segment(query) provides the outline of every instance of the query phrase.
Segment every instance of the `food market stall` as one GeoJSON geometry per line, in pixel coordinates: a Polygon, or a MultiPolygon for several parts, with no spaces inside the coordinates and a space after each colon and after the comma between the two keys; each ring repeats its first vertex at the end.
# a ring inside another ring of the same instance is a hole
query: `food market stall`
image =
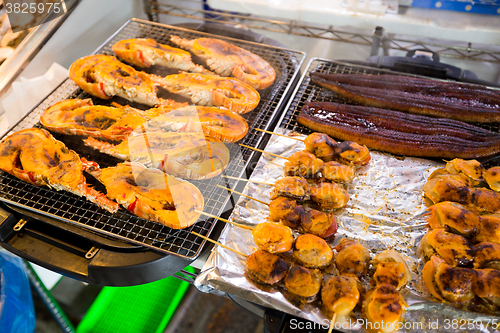
{"type": "MultiPolygon", "coordinates": [[[[223,170],[206,174],[169,172],[175,176],[190,179],[176,184],[184,189],[173,193],[200,193],[203,203],[195,202],[188,212],[197,211],[196,222],[181,228],[136,208],[141,203],[138,199],[121,202],[100,174],[96,177],[102,185],[85,177],[90,184],[124,207],[108,209],[114,203],[95,200],[96,195],[71,188],[73,194],[32,185],[36,180],[20,180],[6,172],[2,173],[2,199],[10,216],[2,223],[2,245],[11,251],[45,267],[80,280],[100,285],[130,285],[146,283],[173,274],[190,264],[198,269],[197,274],[184,272],[200,290],[216,293],[228,293],[247,301],[321,323],[328,319],[318,302],[301,307],[291,302],[280,286],[268,289],[245,279],[245,260],[256,248],[251,232],[238,226],[225,225],[219,217],[253,228],[256,224],[267,221],[270,184],[279,181],[291,155],[304,149],[303,139],[314,130],[335,136],[334,132],[316,119],[305,120],[305,107],[321,108],[307,103],[322,102],[356,105],[362,100],[378,100],[366,90],[362,91],[358,100],[348,100],[353,92],[341,94],[337,78],[326,77],[327,82],[322,85],[314,73],[369,77],[401,77],[400,85],[420,75],[448,78],[494,87],[498,85],[498,43],[486,44],[490,36],[494,41],[499,35],[494,16],[481,20],[487,37],[479,40],[483,49],[475,48],[466,36],[445,46],[424,36],[414,36],[414,41],[395,34],[392,25],[387,31],[378,27],[373,34],[363,31],[364,26],[347,28],[343,31],[302,23],[280,22],[235,13],[233,8],[210,9],[206,4],[196,3],[190,9],[178,4],[145,2],[145,12],[139,14],[162,23],[138,19],[123,21],[104,36],[90,47],[83,44],[84,51],[74,49],[66,43],[71,55],[54,56],[56,41],[73,31],[68,24],[89,9],[90,1],[81,3],[29,66],[57,61],[67,68],[79,58],[90,54],[109,55],[119,53],[113,48],[119,41],[136,38],[151,38],[162,44],[175,44],[172,35],[183,40],[202,38],[217,38],[251,52],[269,63],[276,75],[271,85],[258,88],[259,101],[246,100],[242,106],[233,101],[223,106],[229,110],[235,104],[249,126],[245,136],[220,146],[208,145],[211,154],[216,154],[223,170]],[[205,237],[210,237],[244,254],[239,256],[222,247],[211,248],[205,237]],[[288,24],[287,36],[263,24],[288,24]],[[291,140],[262,132],[263,130],[295,137],[291,140]],[[439,57],[452,59],[442,66],[438,61],[439,57]],[[311,33],[313,27],[331,35],[311,33]],[[253,28],[260,33],[244,30],[240,26],[253,28]],[[300,29],[309,30],[307,37],[300,29]]],[[[347,162],[357,164],[352,179],[338,188],[349,200],[332,208],[320,198],[306,208],[307,213],[317,208],[333,215],[338,226],[337,237],[323,237],[340,253],[339,241],[343,238],[355,240],[373,252],[374,258],[388,248],[400,252],[411,271],[405,278],[409,284],[400,291],[409,306],[402,316],[409,322],[442,305],[423,292],[421,273],[425,262],[416,249],[427,230],[423,189],[433,171],[446,166],[439,158],[481,158],[485,167],[495,166],[496,151],[489,149],[488,142],[495,143],[498,127],[491,125],[464,129],[484,136],[487,143],[464,139],[463,147],[470,155],[460,155],[453,142],[431,142],[430,147],[409,148],[410,136],[396,131],[390,134],[399,138],[399,146],[381,138],[365,141],[367,135],[346,130],[346,137],[336,139],[358,142],[370,148],[371,159],[352,160],[347,162]],[[384,152],[421,157],[397,157],[384,152]]],[[[71,99],[87,100],[81,107],[92,108],[101,105],[118,110],[127,104],[144,111],[163,102],[155,100],[147,107],[150,100],[124,100],[135,95],[98,87],[97,98],[91,96],[98,76],[90,77],[84,60],[70,71],[75,74],[61,83],[30,112],[9,130],[10,135],[26,129],[43,125],[68,147],[101,167],[119,173],[120,153],[114,153],[113,158],[103,154],[117,148],[87,139],[84,147],[77,131],[65,130],[59,118],[50,119],[47,110],[65,110],[66,104],[54,104],[71,99]]],[[[180,100],[171,96],[180,91],[153,75],[174,77],[171,71],[156,66],[144,70],[164,89],[156,98],[195,103],[192,92],[180,100]]],[[[484,315],[456,309],[448,304],[443,306],[442,316],[476,319],[484,315]]],[[[136,153],[137,161],[166,170],[175,155],[171,152],[150,165],[141,153],[136,153]]],[[[123,77],[135,76],[135,68],[119,67],[123,77]]],[[[319,265],[325,278],[342,274],[319,265]]],[[[92,61],[102,61],[114,66],[123,66],[108,58],[94,57],[92,61]]],[[[95,165],[83,164],[81,171],[95,174],[95,165]]],[[[415,119],[418,132],[426,129],[423,118],[415,119]]],[[[370,278],[362,275],[363,288],[370,289],[370,278]]],[[[184,142],[195,140],[195,134],[184,133],[184,142]]],[[[442,130],[457,131],[455,125],[445,123],[442,130]]],[[[360,151],[358,146],[350,146],[341,151],[360,151]]],[[[487,88],[485,93],[495,96],[498,90],[487,88]]],[[[382,126],[371,119],[365,118],[364,123],[382,126]]],[[[293,230],[294,239],[306,229],[293,230]]],[[[383,91],[397,99],[397,92],[383,91]]],[[[378,118],[397,116],[386,112],[378,118]]],[[[253,94],[246,87],[245,99],[253,94]]],[[[440,81],[418,81],[423,85],[440,81]]],[[[146,177],[159,177],[155,171],[146,177]]]]}

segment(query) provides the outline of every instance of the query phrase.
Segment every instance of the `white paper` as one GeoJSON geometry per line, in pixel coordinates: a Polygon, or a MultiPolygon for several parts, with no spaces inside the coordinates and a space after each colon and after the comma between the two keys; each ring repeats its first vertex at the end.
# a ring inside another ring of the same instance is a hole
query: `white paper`
{"type": "Polygon", "coordinates": [[[21,77],[12,84],[11,88],[9,88],[1,102],[4,111],[7,118],[9,128],[14,125],[27,113],[50,93],[64,80],[68,77],[68,70],[57,63],[53,63],[49,69],[44,75],[30,79],[23,77],[21,77]]]}

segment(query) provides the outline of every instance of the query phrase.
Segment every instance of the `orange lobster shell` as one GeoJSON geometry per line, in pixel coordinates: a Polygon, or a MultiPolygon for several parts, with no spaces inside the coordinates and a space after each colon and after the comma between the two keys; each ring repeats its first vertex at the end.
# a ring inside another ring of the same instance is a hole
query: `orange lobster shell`
{"type": "Polygon", "coordinates": [[[203,132],[208,136],[226,142],[235,142],[243,138],[248,130],[248,125],[244,118],[232,112],[212,107],[193,106],[189,107],[163,106],[143,111],[128,106],[118,107],[94,106],[91,99],[75,99],[58,102],[45,110],[40,119],[42,125],[53,132],[69,135],[80,135],[116,141],[125,141],[134,130],[142,126],[146,131],[203,132]]]}
{"type": "Polygon", "coordinates": [[[117,204],[107,199],[105,195],[88,186],[82,172],[89,166],[93,166],[92,162],[83,163],[79,156],[74,151],[69,149],[61,142],[57,140],[46,130],[34,128],[30,128],[16,132],[4,138],[0,144],[0,169],[24,181],[37,186],[47,186],[58,191],[63,190],[85,197],[90,201],[111,212],[116,212],[118,208],[117,204]]]}
{"type": "Polygon", "coordinates": [[[200,191],[190,183],[165,174],[159,170],[149,169],[138,163],[121,163],[116,166],[94,171],[93,175],[106,187],[108,197],[115,200],[132,213],[142,218],[157,222],[174,229],[181,229],[186,228],[197,222],[204,205],[204,199],[200,191]]]}
{"type": "Polygon", "coordinates": [[[209,38],[200,38],[192,40],[183,39],[177,36],[171,36],[171,41],[175,44],[180,46],[190,51],[197,56],[204,60],[213,71],[222,76],[233,76],[246,83],[256,89],[264,89],[270,86],[274,82],[276,75],[275,71],[269,63],[257,55],[244,49],[219,39],[209,38]]]}

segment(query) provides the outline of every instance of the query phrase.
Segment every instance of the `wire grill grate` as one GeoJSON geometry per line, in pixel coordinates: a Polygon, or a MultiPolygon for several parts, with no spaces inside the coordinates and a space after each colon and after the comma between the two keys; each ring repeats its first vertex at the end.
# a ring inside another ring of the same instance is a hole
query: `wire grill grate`
{"type": "MultiPolygon", "coordinates": [[[[367,74],[374,75],[387,74],[413,76],[408,74],[356,65],[317,58],[312,58],[309,63],[306,70],[294,91],[292,99],[286,107],[284,113],[278,122],[278,126],[283,128],[307,135],[313,132],[304,126],[299,124],[296,120],[304,104],[311,101],[325,102],[350,103],[349,101],[345,100],[332,91],[314,84],[310,80],[310,72],[316,72],[334,74],[367,74]]],[[[488,167],[500,164],[500,154],[480,160],[486,168],[488,167]]],[[[500,123],[491,123],[485,124],[477,123],[473,125],[479,126],[494,132],[500,132],[500,123]]]]}
{"type": "MultiPolygon", "coordinates": [[[[122,208],[114,215],[85,200],[67,192],[57,192],[44,187],[36,187],[26,183],[4,172],[0,172],[0,200],[45,215],[90,229],[104,236],[110,236],[167,253],[191,259],[197,258],[206,240],[192,234],[191,230],[206,236],[211,233],[216,221],[202,216],[197,224],[183,230],[174,230],[154,222],[139,218],[122,208]]],[[[216,36],[257,54],[268,61],[276,70],[276,80],[272,86],[259,92],[262,100],[256,109],[244,116],[249,123],[249,132],[241,143],[254,147],[260,147],[263,136],[253,128],[267,129],[281,108],[298,74],[305,55],[301,52],[260,44],[216,36]]],[[[131,19],[95,52],[112,55],[112,45],[121,39],[138,38],[152,38],[160,43],[172,45],[168,40],[171,34],[190,39],[202,37],[213,37],[213,35],[136,19],[131,19]]],[[[15,126],[7,135],[21,129],[39,126],[39,117],[46,108],[59,101],[71,98],[92,98],[79,88],[68,78],[15,126]]],[[[191,182],[201,190],[205,200],[204,211],[214,215],[220,215],[230,197],[228,191],[215,186],[219,184],[233,189],[237,182],[219,176],[211,179],[191,182]]],[[[83,145],[81,138],[72,136],[53,135],[80,155],[96,162],[102,167],[112,166],[121,161],[97,152],[83,145]]],[[[231,161],[223,174],[239,178],[249,166],[253,151],[235,144],[228,145],[231,156],[231,161]]],[[[132,104],[116,97],[108,101],[93,99],[96,105],[108,105],[112,102],[123,104],[132,104]]],[[[86,180],[98,190],[104,191],[104,187],[89,176],[86,180]]],[[[168,75],[162,69],[152,67],[149,72],[161,75],[168,75]]],[[[144,108],[141,104],[132,106],[144,108]]]]}

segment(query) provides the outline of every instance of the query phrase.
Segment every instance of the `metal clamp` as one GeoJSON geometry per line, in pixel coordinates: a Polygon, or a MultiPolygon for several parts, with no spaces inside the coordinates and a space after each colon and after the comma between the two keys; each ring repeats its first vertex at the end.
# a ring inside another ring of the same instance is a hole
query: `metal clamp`
{"type": "Polygon", "coordinates": [[[28,221],[23,219],[20,219],[18,223],[13,227],[13,230],[18,232],[19,230],[20,232],[23,227],[28,221]]]}
{"type": "Polygon", "coordinates": [[[92,247],[85,255],[85,258],[88,259],[92,259],[97,253],[100,249],[96,247],[92,247]]]}

